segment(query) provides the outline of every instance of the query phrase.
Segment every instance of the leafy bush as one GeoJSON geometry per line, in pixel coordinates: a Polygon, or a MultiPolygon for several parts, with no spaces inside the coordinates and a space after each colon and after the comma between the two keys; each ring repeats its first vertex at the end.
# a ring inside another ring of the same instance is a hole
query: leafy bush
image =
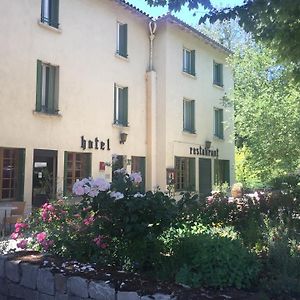
{"type": "Polygon", "coordinates": [[[249,287],[257,278],[260,268],[256,257],[247,250],[238,239],[234,240],[226,237],[222,237],[215,235],[201,234],[199,235],[193,235],[179,239],[178,243],[174,248],[174,259],[173,263],[175,268],[175,277],[177,282],[183,283],[193,287],[198,287],[203,286],[220,288],[233,286],[238,288],[249,287]]]}

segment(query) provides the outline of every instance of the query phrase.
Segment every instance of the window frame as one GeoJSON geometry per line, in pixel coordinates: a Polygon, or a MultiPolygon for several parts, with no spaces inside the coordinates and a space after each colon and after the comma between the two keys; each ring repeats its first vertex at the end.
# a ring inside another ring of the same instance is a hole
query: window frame
{"type": "Polygon", "coordinates": [[[219,139],[224,140],[224,110],[221,108],[214,107],[214,118],[213,116],[214,123],[214,137],[218,138],[219,139]],[[220,117],[219,113],[220,115],[221,113],[221,119],[220,117]]]}
{"type": "Polygon", "coordinates": [[[175,191],[195,191],[196,189],[196,170],[195,168],[196,160],[195,158],[175,156],[175,191]]]}
{"type": "Polygon", "coordinates": [[[224,87],[224,77],[223,63],[219,63],[214,60],[213,63],[213,84],[219,87],[224,87]]]}
{"type": "Polygon", "coordinates": [[[192,76],[196,76],[195,69],[195,50],[191,50],[185,47],[183,47],[183,67],[182,69],[183,73],[188,74],[192,76]]]}
{"type": "Polygon", "coordinates": [[[114,86],[114,120],[113,124],[120,126],[127,127],[128,127],[129,122],[128,124],[128,87],[126,87],[119,85],[115,83],[114,86]],[[122,101],[124,101],[123,106],[123,110],[125,106],[127,110],[127,111],[121,112],[120,109],[120,94],[119,90],[123,90],[122,91],[123,96],[122,101]],[[126,116],[125,120],[124,118],[123,120],[125,114],[126,116]],[[126,94],[126,98],[125,100],[125,96],[126,94]]]}
{"type": "Polygon", "coordinates": [[[59,111],[58,102],[59,104],[59,66],[48,63],[38,60],[37,63],[37,75],[36,98],[36,107],[35,111],[41,113],[52,115],[58,115],[59,111]]]}
{"type": "Polygon", "coordinates": [[[192,133],[190,134],[195,134],[196,132],[195,127],[196,129],[195,118],[195,100],[191,99],[184,98],[183,101],[183,132],[192,133]],[[191,109],[192,111],[191,120],[188,122],[191,124],[187,124],[187,106],[188,104],[191,105],[190,111],[191,109]],[[186,126],[187,125],[189,126],[186,126]]]}
{"type": "Polygon", "coordinates": [[[117,55],[127,59],[128,57],[128,24],[117,21],[117,38],[116,49],[116,53],[117,55]],[[126,35],[124,38],[126,42],[125,43],[125,49],[123,49],[121,49],[121,29],[123,25],[125,29],[125,31],[126,35]],[[123,50],[124,50],[124,54],[123,51],[123,50]]]}
{"type": "Polygon", "coordinates": [[[41,14],[40,19],[41,23],[46,24],[51,27],[58,29],[59,29],[59,0],[41,0],[41,14]]]}

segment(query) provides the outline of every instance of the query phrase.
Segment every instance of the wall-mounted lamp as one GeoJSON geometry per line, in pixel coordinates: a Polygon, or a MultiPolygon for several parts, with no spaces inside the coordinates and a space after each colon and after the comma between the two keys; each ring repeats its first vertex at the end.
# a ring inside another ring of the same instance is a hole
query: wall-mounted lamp
{"type": "Polygon", "coordinates": [[[209,140],[205,141],[205,147],[206,149],[210,149],[211,145],[211,141],[207,141],[209,140]]]}
{"type": "Polygon", "coordinates": [[[124,144],[126,142],[128,134],[123,132],[121,133],[120,134],[120,144],[124,144]]]}

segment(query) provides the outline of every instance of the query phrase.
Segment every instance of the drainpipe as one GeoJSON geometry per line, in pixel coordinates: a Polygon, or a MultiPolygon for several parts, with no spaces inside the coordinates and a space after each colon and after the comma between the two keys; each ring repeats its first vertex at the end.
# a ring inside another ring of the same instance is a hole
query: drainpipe
{"type": "Polygon", "coordinates": [[[157,25],[154,21],[150,21],[148,26],[149,26],[150,37],[149,35],[150,42],[150,49],[149,66],[149,71],[152,71],[153,69],[153,42],[155,37],[156,27],[157,29],[157,25]]]}

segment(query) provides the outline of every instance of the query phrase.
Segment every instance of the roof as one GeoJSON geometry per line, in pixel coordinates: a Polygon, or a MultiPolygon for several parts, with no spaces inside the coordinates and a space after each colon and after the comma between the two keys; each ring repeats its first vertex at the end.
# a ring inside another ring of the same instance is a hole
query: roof
{"type": "Polygon", "coordinates": [[[232,54],[233,52],[229,49],[211,38],[200,31],[184,22],[176,17],[169,13],[167,13],[167,14],[157,18],[157,22],[166,21],[175,24],[181,27],[185,30],[192,33],[205,42],[213,47],[225,52],[228,54],[232,54]]]}
{"type": "MultiPolygon", "coordinates": [[[[228,54],[232,54],[233,52],[229,49],[211,38],[195,28],[189,25],[183,21],[169,13],[166,14],[157,18],[156,21],[159,22],[166,21],[175,24],[179,26],[183,29],[193,34],[197,37],[204,41],[206,43],[217,49],[227,53],[228,54]]],[[[154,21],[154,18],[153,18],[148,14],[125,0],[116,0],[114,1],[125,8],[130,10],[135,13],[141,16],[145,17],[150,21],[154,21]]]]}

